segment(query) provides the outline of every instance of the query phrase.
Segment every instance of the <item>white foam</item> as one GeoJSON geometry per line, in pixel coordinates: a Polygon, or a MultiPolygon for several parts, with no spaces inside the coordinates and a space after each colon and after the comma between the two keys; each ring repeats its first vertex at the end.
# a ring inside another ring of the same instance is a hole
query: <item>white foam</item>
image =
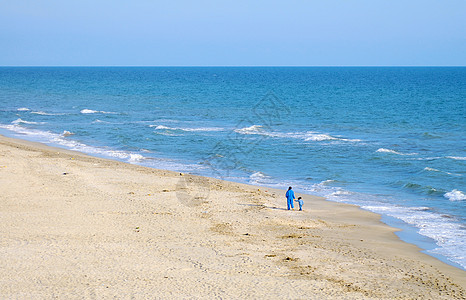
{"type": "Polygon", "coordinates": [[[103,114],[118,114],[115,112],[109,112],[103,111],[99,111],[88,109],[82,109],[80,112],[80,113],[85,114],[94,114],[98,113],[103,114]]]}
{"type": "Polygon", "coordinates": [[[446,158],[457,160],[466,160],[466,157],[451,156],[446,156],[446,158]]]}
{"type": "MultiPolygon", "coordinates": [[[[403,221],[417,229],[419,234],[434,239],[438,247],[432,250],[426,251],[429,252],[443,255],[452,261],[466,268],[466,257],[460,253],[466,253],[466,232],[455,218],[438,213],[428,207],[407,207],[391,204],[389,199],[379,197],[374,195],[352,192],[336,186],[327,184],[334,181],[328,180],[309,186],[303,188],[304,190],[316,195],[325,197],[329,200],[357,205],[364,209],[395,218],[403,221]]],[[[452,194],[453,195],[464,200],[465,195],[460,191],[454,190],[452,194]]],[[[297,188],[300,184],[296,183],[297,188]]]]}
{"type": "Polygon", "coordinates": [[[163,129],[169,130],[173,128],[171,128],[166,126],[160,125],[149,125],[149,127],[155,127],[155,129],[160,130],[165,130],[163,129]]]}
{"type": "Polygon", "coordinates": [[[17,111],[28,111],[31,109],[23,107],[22,108],[18,108],[17,111]]]}
{"type": "Polygon", "coordinates": [[[269,185],[271,182],[272,184],[272,178],[269,176],[261,172],[255,172],[249,176],[249,183],[259,185],[269,185]]]}
{"type": "MultiPolygon", "coordinates": [[[[326,197],[330,200],[340,202],[344,202],[346,198],[341,198],[341,196],[346,196],[352,194],[352,193],[339,187],[338,187],[331,185],[333,183],[337,181],[333,180],[324,180],[324,181],[312,185],[308,187],[305,187],[304,190],[316,194],[320,196],[326,197]]],[[[298,187],[300,185],[298,184],[294,184],[298,187]]]]}
{"type": "Polygon", "coordinates": [[[75,134],[69,131],[64,130],[62,134],[60,134],[64,137],[70,136],[75,134]]]}
{"type": "Polygon", "coordinates": [[[394,150],[383,148],[379,148],[379,149],[375,151],[381,153],[389,153],[399,155],[416,155],[419,153],[404,153],[398,152],[394,150]]]}
{"type": "Polygon", "coordinates": [[[170,123],[177,123],[181,122],[179,120],[171,119],[159,119],[155,121],[149,121],[151,122],[155,122],[170,123]]]}
{"type": "Polygon", "coordinates": [[[183,134],[177,134],[173,128],[162,125],[149,125],[149,127],[155,127],[155,133],[159,135],[170,136],[180,136],[183,134]]]}
{"type": "Polygon", "coordinates": [[[145,159],[145,157],[139,154],[130,154],[130,156],[128,160],[130,162],[139,162],[145,159]]]}
{"type": "Polygon", "coordinates": [[[270,177],[261,172],[256,172],[250,175],[251,180],[252,179],[257,179],[255,178],[260,179],[266,178],[270,177]]]}
{"type": "Polygon", "coordinates": [[[333,140],[349,142],[362,142],[362,140],[358,139],[350,139],[338,137],[335,137],[330,135],[317,133],[315,132],[310,132],[310,131],[305,134],[308,136],[305,140],[308,141],[318,141],[333,140]]]}
{"type": "Polygon", "coordinates": [[[10,122],[13,124],[29,124],[35,125],[40,124],[46,124],[43,122],[35,122],[23,120],[20,118],[17,119],[17,120],[10,122]]]}
{"type": "Polygon", "coordinates": [[[347,191],[343,190],[339,190],[337,191],[336,191],[330,194],[332,196],[344,196],[351,195],[354,193],[347,191]]]}
{"type": "Polygon", "coordinates": [[[171,132],[167,132],[159,131],[154,133],[158,134],[156,135],[171,136],[171,137],[178,136],[182,136],[182,134],[178,134],[171,132]]]}
{"type": "Polygon", "coordinates": [[[202,132],[215,132],[222,131],[226,130],[224,128],[208,127],[201,127],[197,128],[176,128],[183,131],[202,132]]]}
{"type": "Polygon", "coordinates": [[[333,140],[337,140],[338,138],[325,134],[315,133],[317,132],[310,132],[310,131],[305,134],[306,137],[303,139],[306,141],[318,141],[333,140]]]}
{"type": "Polygon", "coordinates": [[[444,194],[444,197],[450,200],[451,201],[461,201],[466,200],[466,196],[462,191],[454,189],[450,192],[444,194]]]}
{"type": "Polygon", "coordinates": [[[224,128],[216,127],[206,127],[190,128],[174,127],[170,127],[162,125],[149,125],[149,127],[155,127],[156,130],[171,130],[175,131],[180,130],[178,131],[195,132],[211,132],[222,131],[226,130],[224,128]]]}
{"type": "Polygon", "coordinates": [[[439,159],[441,159],[444,157],[419,157],[417,158],[408,158],[406,159],[412,160],[427,161],[431,161],[439,159]]]}
{"type": "Polygon", "coordinates": [[[326,180],[321,182],[320,181],[319,185],[328,185],[329,183],[336,182],[335,180],[326,180]]]}
{"type": "Polygon", "coordinates": [[[169,159],[163,158],[165,159],[158,158],[154,158],[156,159],[143,160],[145,161],[139,164],[141,164],[149,167],[167,170],[169,170],[181,172],[186,172],[197,173],[201,171],[199,170],[207,169],[207,167],[196,164],[184,163],[169,159]]]}
{"type": "Polygon", "coordinates": [[[250,135],[260,135],[277,138],[288,138],[299,139],[307,142],[312,141],[337,141],[358,142],[362,141],[358,139],[346,139],[312,131],[302,132],[279,132],[269,131],[265,130],[262,125],[251,125],[253,126],[246,127],[239,129],[233,130],[236,132],[241,134],[250,135]]]}
{"type": "Polygon", "coordinates": [[[104,121],[97,119],[92,122],[93,124],[100,123],[104,123],[108,124],[111,122],[104,121]]]}
{"type": "Polygon", "coordinates": [[[69,131],[65,131],[61,134],[58,134],[47,131],[32,129],[28,129],[16,124],[12,125],[0,125],[0,127],[14,132],[28,136],[40,142],[51,143],[55,145],[62,146],[68,149],[90,154],[98,155],[111,158],[115,158],[132,163],[143,160],[145,158],[141,155],[126,151],[122,151],[98,147],[94,147],[66,138],[66,133],[73,134],[69,131]]]}
{"type": "Polygon", "coordinates": [[[32,111],[31,114],[46,115],[50,115],[42,111],[32,111]]]}
{"type": "Polygon", "coordinates": [[[428,252],[440,254],[450,259],[464,268],[466,268],[466,258],[460,253],[466,253],[466,232],[461,228],[461,224],[455,222],[449,217],[433,212],[429,208],[421,207],[410,207],[388,206],[361,206],[365,209],[397,218],[417,228],[419,233],[430,238],[434,239],[439,247],[435,249],[426,251],[428,252]]]}
{"type": "Polygon", "coordinates": [[[64,113],[49,113],[41,111],[31,111],[31,114],[43,115],[50,116],[65,115],[64,113]]]}
{"type": "Polygon", "coordinates": [[[80,113],[85,114],[89,114],[98,113],[98,111],[88,109],[84,109],[80,111],[80,113]]]}
{"type": "Polygon", "coordinates": [[[157,119],[155,120],[144,120],[134,121],[131,123],[144,124],[152,124],[148,126],[151,127],[155,127],[158,126],[153,124],[155,123],[182,123],[192,123],[192,121],[183,121],[172,119],[157,119]]]}
{"type": "Polygon", "coordinates": [[[423,168],[425,169],[423,170],[428,171],[440,172],[440,170],[428,167],[423,168]]]}
{"type": "Polygon", "coordinates": [[[446,174],[454,176],[464,176],[461,174],[452,173],[448,172],[439,170],[434,168],[426,167],[422,170],[426,171],[437,172],[446,174]]]}
{"type": "Polygon", "coordinates": [[[378,148],[380,149],[376,150],[376,152],[385,153],[402,154],[393,150],[382,148],[378,148]]]}
{"type": "Polygon", "coordinates": [[[239,129],[233,130],[236,132],[242,134],[262,134],[264,133],[263,126],[259,125],[253,125],[251,126],[239,129]]]}
{"type": "Polygon", "coordinates": [[[32,129],[28,129],[19,125],[6,125],[0,124],[0,128],[3,128],[19,134],[25,135],[36,141],[61,146],[68,149],[99,156],[116,159],[134,164],[139,164],[155,168],[184,172],[196,172],[202,169],[206,169],[206,167],[195,164],[183,163],[170,159],[154,158],[146,157],[138,153],[126,151],[116,150],[104,147],[94,147],[65,137],[61,134],[51,133],[53,132],[32,129]]]}

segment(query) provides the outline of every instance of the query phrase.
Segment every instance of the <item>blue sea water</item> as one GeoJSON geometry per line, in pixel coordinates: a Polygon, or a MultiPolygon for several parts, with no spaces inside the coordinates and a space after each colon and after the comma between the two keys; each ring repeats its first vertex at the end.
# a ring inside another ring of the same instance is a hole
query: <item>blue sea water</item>
{"type": "Polygon", "coordinates": [[[422,247],[429,253],[461,268],[466,269],[466,96],[466,68],[458,67],[388,68],[380,67],[360,68],[212,67],[90,68],[2,67],[0,71],[0,134],[42,142],[95,155],[153,167],[215,177],[234,181],[281,188],[292,185],[297,192],[324,196],[333,201],[355,204],[380,214],[387,223],[405,229],[401,237],[422,247]]]}

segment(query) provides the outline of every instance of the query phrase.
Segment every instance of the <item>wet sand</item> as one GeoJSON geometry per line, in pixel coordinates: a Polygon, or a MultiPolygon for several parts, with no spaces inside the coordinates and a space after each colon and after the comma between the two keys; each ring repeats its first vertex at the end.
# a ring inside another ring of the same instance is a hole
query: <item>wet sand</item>
{"type": "Polygon", "coordinates": [[[287,211],[283,191],[154,169],[103,159],[40,144],[0,136],[0,299],[26,299],[53,298],[66,299],[99,298],[174,298],[193,299],[210,298],[243,299],[247,298],[294,299],[466,299],[466,272],[446,264],[421,252],[416,246],[400,241],[392,228],[380,222],[380,216],[349,205],[330,202],[322,198],[304,195],[304,211],[287,211]]]}

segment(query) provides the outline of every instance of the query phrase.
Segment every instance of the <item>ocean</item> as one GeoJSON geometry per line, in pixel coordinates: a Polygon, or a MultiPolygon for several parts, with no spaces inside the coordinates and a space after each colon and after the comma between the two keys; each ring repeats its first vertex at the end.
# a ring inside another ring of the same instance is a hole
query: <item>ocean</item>
{"type": "Polygon", "coordinates": [[[398,234],[403,240],[420,246],[425,252],[459,268],[466,269],[466,68],[460,67],[1,67],[0,72],[0,134],[79,151],[93,155],[151,167],[207,176],[233,181],[277,188],[292,186],[296,192],[323,196],[332,201],[355,204],[364,209],[381,214],[384,222],[404,230],[398,234]]]}

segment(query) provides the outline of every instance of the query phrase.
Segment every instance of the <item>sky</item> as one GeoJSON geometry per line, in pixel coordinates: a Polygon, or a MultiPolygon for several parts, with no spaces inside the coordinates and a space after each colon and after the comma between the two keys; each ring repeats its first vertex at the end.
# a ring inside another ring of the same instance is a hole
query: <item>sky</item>
{"type": "Polygon", "coordinates": [[[195,1],[179,0],[163,1],[147,0],[0,0],[0,66],[466,66],[466,0],[299,0],[276,1],[248,0],[199,0],[195,1]]]}

